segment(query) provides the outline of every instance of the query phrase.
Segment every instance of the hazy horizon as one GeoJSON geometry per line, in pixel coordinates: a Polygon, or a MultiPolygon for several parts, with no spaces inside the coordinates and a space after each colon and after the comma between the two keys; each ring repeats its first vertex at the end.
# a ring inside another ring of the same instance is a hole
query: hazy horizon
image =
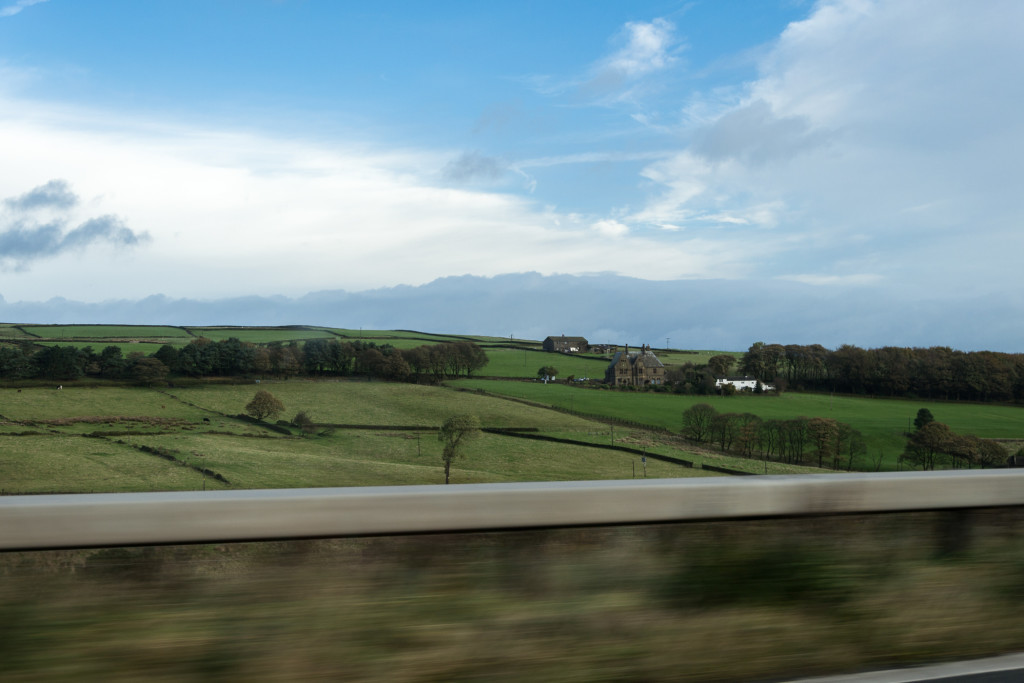
{"type": "Polygon", "coordinates": [[[113,303],[167,297],[173,310],[216,313],[216,302],[252,298],[254,316],[280,296],[327,317],[308,302],[315,292],[347,292],[395,309],[381,312],[349,302],[356,317],[392,320],[421,314],[387,292],[422,293],[439,323],[470,327],[494,314],[495,293],[464,302],[461,319],[439,298],[445,278],[466,276],[530,286],[520,275],[577,279],[570,297],[524,297],[554,310],[534,318],[507,299],[504,326],[541,330],[563,319],[602,335],[655,343],[651,338],[704,336],[709,340],[906,345],[919,344],[1016,350],[1024,316],[1019,284],[1024,148],[1022,3],[892,0],[595,2],[426,4],[399,0],[371,5],[261,0],[248,3],[0,0],[0,291],[6,311],[34,319],[73,314],[60,298],[113,314],[113,303]],[[644,303],[624,318],[608,308],[627,305],[593,280],[592,273],[643,281],[644,303]]]}

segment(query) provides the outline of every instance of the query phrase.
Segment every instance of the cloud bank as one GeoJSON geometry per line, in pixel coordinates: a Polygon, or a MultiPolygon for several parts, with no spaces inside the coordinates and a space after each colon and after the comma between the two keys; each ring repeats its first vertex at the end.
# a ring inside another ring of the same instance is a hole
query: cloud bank
{"type": "Polygon", "coordinates": [[[115,215],[105,215],[88,219],[71,229],[66,229],[70,219],[70,212],[81,202],[65,180],[54,179],[19,196],[2,200],[8,212],[0,218],[0,265],[20,271],[26,270],[30,263],[67,252],[79,252],[92,245],[103,244],[121,247],[140,245],[149,239],[146,233],[137,233],[130,229],[115,215]]]}

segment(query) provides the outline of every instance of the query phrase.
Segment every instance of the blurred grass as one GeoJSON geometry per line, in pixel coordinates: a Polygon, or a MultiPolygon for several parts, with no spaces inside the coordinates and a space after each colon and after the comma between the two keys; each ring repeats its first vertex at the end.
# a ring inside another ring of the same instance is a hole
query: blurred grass
{"type": "Polygon", "coordinates": [[[786,679],[999,653],[1024,648],[1024,623],[1019,619],[1024,546],[1022,511],[976,511],[974,542],[958,556],[938,558],[937,516],[920,514],[486,534],[4,554],[0,556],[0,673],[4,681],[69,680],[238,680],[275,681],[312,679],[415,681],[539,680],[552,681],[721,681],[786,679]]]}

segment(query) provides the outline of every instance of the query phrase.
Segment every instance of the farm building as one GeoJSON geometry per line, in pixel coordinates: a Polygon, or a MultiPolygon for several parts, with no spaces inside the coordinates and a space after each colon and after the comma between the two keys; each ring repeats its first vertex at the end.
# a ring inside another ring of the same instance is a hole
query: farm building
{"type": "MultiPolygon", "coordinates": [[[[716,378],[716,389],[721,389],[722,386],[729,384],[733,386],[739,391],[754,391],[759,382],[754,376],[744,376],[716,378]]],[[[770,385],[761,383],[762,390],[767,391],[771,391],[775,388],[770,385]]]]}
{"type": "Polygon", "coordinates": [[[582,337],[568,337],[563,335],[557,337],[549,336],[543,341],[542,346],[543,350],[552,352],[571,353],[583,353],[588,351],[589,347],[588,341],[582,337]]]}
{"type": "Polygon", "coordinates": [[[659,385],[665,382],[665,369],[662,363],[651,350],[649,346],[641,346],[640,351],[631,353],[627,344],[624,351],[616,352],[606,370],[605,377],[605,382],[614,386],[628,386],[659,385]]]}

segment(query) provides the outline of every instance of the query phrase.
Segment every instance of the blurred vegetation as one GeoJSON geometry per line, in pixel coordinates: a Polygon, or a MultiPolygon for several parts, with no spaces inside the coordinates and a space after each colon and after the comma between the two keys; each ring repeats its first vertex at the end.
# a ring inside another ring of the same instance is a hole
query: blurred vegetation
{"type": "Polygon", "coordinates": [[[973,511],[970,541],[949,554],[940,513],[506,533],[0,554],[0,677],[7,681],[62,680],[298,680],[314,678],[404,681],[544,680],[549,681],[724,681],[785,679],[1001,653],[1024,648],[1024,624],[1019,618],[1024,581],[1024,516],[1021,510],[973,511]]]}

